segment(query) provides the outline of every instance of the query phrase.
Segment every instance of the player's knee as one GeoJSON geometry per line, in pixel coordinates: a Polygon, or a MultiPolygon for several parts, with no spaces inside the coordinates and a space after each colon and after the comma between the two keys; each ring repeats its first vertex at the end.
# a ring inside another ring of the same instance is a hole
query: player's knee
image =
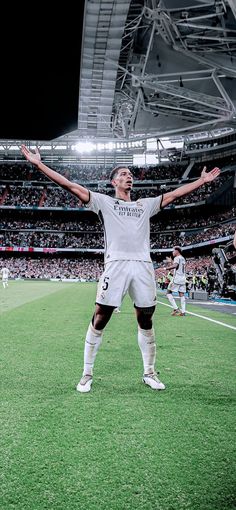
{"type": "Polygon", "coordinates": [[[110,318],[113,312],[114,308],[109,306],[103,305],[96,305],[95,313],[94,314],[92,320],[92,324],[95,329],[100,330],[104,329],[110,318]]]}
{"type": "Polygon", "coordinates": [[[152,317],[155,310],[155,306],[147,308],[140,309],[142,308],[136,309],[137,315],[137,320],[140,328],[146,330],[148,330],[152,328],[152,317]]]}
{"type": "Polygon", "coordinates": [[[145,317],[141,317],[138,319],[138,323],[141,329],[148,330],[150,330],[152,327],[152,317],[151,317],[143,316],[145,317]]]}

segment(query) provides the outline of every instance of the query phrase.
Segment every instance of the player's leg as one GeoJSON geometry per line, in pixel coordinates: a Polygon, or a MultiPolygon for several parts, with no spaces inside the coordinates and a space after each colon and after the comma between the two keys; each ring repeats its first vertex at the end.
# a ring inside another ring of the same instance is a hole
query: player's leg
{"type": "Polygon", "coordinates": [[[173,309],[172,315],[178,315],[180,314],[180,310],[178,306],[177,305],[172,293],[173,285],[173,283],[169,283],[167,290],[166,296],[170,303],[173,309]]]}
{"type": "Polygon", "coordinates": [[[152,321],[152,317],[155,310],[156,300],[156,287],[154,271],[152,264],[143,262],[137,262],[134,265],[134,276],[129,289],[129,293],[134,302],[138,325],[138,343],[142,355],[144,371],[143,382],[154,389],[165,389],[164,384],[159,381],[155,368],[156,354],[156,347],[155,334],[152,321]]]}
{"type": "Polygon", "coordinates": [[[84,364],[83,375],[93,375],[93,369],[96,356],[100,346],[102,342],[103,331],[111,316],[113,312],[114,308],[109,306],[104,305],[96,304],[95,311],[91,323],[90,323],[87,331],[85,343],[84,358],[84,364]]]}
{"type": "Polygon", "coordinates": [[[181,305],[181,315],[183,315],[184,316],[186,312],[186,301],[184,292],[179,292],[180,299],[181,305]]]}
{"type": "Polygon", "coordinates": [[[138,343],[141,351],[143,362],[144,374],[151,374],[155,372],[156,351],[155,334],[152,321],[152,317],[155,310],[155,306],[148,308],[141,308],[135,307],[137,320],[138,324],[138,343]]]}
{"type": "Polygon", "coordinates": [[[107,264],[104,272],[99,281],[97,291],[95,312],[91,323],[88,329],[85,342],[84,357],[84,363],[83,376],[80,382],[77,386],[77,390],[81,392],[88,392],[91,388],[94,362],[99,348],[102,342],[103,330],[108,322],[115,308],[120,306],[127,289],[126,265],[126,261],[116,261],[107,264]]]}
{"type": "Polygon", "coordinates": [[[153,327],[152,318],[153,314],[155,310],[155,306],[147,308],[140,308],[136,307],[136,312],[138,324],[138,342],[140,350],[142,355],[144,372],[143,377],[143,382],[148,385],[153,389],[157,390],[161,390],[165,389],[165,385],[158,379],[156,369],[155,371],[156,353],[156,349],[155,332],[153,327]]]}
{"type": "Polygon", "coordinates": [[[102,342],[103,331],[111,316],[113,312],[114,308],[109,306],[104,305],[96,304],[95,311],[91,322],[88,328],[85,341],[84,354],[84,361],[83,374],[81,380],[77,386],[77,390],[81,392],[86,392],[90,391],[92,383],[93,375],[93,369],[97,353],[102,342]]]}

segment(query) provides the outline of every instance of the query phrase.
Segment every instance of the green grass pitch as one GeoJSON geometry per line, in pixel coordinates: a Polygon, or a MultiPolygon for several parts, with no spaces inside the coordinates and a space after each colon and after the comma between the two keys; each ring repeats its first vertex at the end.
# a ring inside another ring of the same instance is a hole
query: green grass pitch
{"type": "MultiPolygon", "coordinates": [[[[125,299],[120,313],[113,316],[105,331],[103,343],[97,357],[92,391],[88,394],[80,394],[74,390],[82,373],[84,337],[93,312],[96,289],[96,284],[84,284],[11,281],[7,289],[0,288],[1,397],[0,510],[227,510],[235,508],[235,371],[236,331],[192,316],[182,317],[171,317],[169,308],[159,304],[155,313],[154,322],[158,347],[158,364],[160,378],[166,385],[166,391],[156,392],[142,384],[142,363],[137,341],[137,327],[133,307],[129,298],[125,299]]],[[[214,312],[193,308],[188,304],[188,309],[226,323],[236,326],[236,318],[214,312]]]]}

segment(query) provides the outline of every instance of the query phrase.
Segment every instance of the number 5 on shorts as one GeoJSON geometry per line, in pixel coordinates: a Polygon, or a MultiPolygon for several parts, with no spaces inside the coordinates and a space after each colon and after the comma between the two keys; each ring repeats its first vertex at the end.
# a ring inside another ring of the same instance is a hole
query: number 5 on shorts
{"type": "Polygon", "coordinates": [[[103,291],[104,290],[107,290],[109,282],[109,277],[104,277],[104,282],[102,286],[103,291]]]}

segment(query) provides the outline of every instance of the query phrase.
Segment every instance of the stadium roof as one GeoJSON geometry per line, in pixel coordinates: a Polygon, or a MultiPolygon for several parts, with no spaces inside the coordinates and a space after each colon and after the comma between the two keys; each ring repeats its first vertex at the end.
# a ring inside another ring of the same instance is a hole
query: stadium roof
{"type": "MultiPolygon", "coordinates": [[[[24,56],[16,72],[10,72],[10,80],[17,80],[15,87],[21,91],[21,109],[13,100],[15,118],[5,119],[0,130],[0,137],[8,139],[9,121],[14,127],[19,119],[23,126],[12,130],[13,138],[30,139],[95,139],[99,140],[143,138],[153,136],[173,135],[224,127],[235,127],[236,118],[236,0],[85,0],[83,17],[83,1],[79,0],[80,13],[61,13],[61,23],[55,27],[55,20],[44,22],[39,39],[34,30],[24,35],[24,56]],[[49,127],[50,120],[53,120],[55,132],[52,136],[49,127]],[[28,37],[35,46],[31,51],[28,37]],[[64,122],[69,113],[68,125],[64,122]]],[[[4,100],[10,112],[9,91],[5,90],[4,100]]],[[[14,87],[11,95],[14,99],[14,87]]]]}
{"type": "Polygon", "coordinates": [[[236,119],[236,5],[234,0],[144,0],[118,1],[101,0],[85,2],[85,10],[79,107],[77,136],[87,138],[133,138],[137,136],[144,136],[183,133],[208,127],[234,126],[236,119]]]}

